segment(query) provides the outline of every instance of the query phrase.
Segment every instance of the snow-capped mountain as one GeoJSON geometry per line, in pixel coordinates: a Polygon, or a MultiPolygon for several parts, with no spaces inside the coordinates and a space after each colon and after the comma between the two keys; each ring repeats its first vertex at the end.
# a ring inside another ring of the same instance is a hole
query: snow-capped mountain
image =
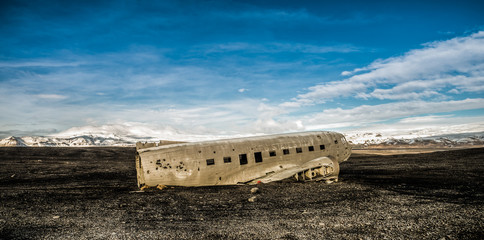
{"type": "Polygon", "coordinates": [[[0,140],[0,146],[27,146],[23,140],[24,139],[22,139],[18,137],[11,136],[0,140]]]}
{"type": "Polygon", "coordinates": [[[380,133],[359,133],[347,134],[347,139],[355,148],[380,147],[430,147],[428,148],[437,147],[452,147],[475,146],[484,146],[484,132],[474,132],[470,133],[462,133],[426,136],[413,135],[385,136],[380,133]]]}
{"type": "MultiPolygon", "coordinates": [[[[47,136],[33,136],[17,137],[11,136],[0,140],[0,146],[134,146],[136,142],[156,142],[162,140],[191,142],[252,136],[262,134],[232,134],[218,135],[205,133],[203,134],[191,134],[180,131],[171,127],[155,127],[137,123],[124,123],[108,125],[75,127],[53,135],[47,136]]],[[[443,132],[427,129],[420,130],[371,132],[357,131],[344,133],[348,141],[356,148],[381,147],[452,147],[484,145],[484,132],[462,132],[451,134],[438,134],[443,132]]]]}
{"type": "Polygon", "coordinates": [[[74,127],[62,132],[48,136],[33,136],[17,137],[11,136],[0,140],[0,146],[56,146],[60,147],[65,146],[133,146],[138,142],[156,142],[161,140],[189,142],[210,140],[228,138],[244,137],[249,135],[236,134],[224,135],[202,134],[191,134],[185,133],[170,127],[156,128],[136,123],[126,123],[122,124],[117,124],[97,126],[92,126],[74,127]]]}
{"type": "Polygon", "coordinates": [[[11,136],[7,138],[0,140],[0,146],[31,146],[35,147],[50,146],[108,146],[125,146],[134,145],[133,141],[129,141],[128,139],[118,138],[107,138],[96,136],[78,136],[65,138],[36,136],[18,137],[11,136]]]}

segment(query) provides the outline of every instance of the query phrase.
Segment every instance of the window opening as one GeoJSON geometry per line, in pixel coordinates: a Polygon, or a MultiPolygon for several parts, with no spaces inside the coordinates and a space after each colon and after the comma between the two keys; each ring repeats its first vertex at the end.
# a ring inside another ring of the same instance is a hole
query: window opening
{"type": "Polygon", "coordinates": [[[231,157],[225,157],[223,158],[224,162],[225,163],[230,163],[231,161],[231,157]]]}
{"type": "Polygon", "coordinates": [[[296,153],[302,153],[302,148],[296,148],[296,153]]]}
{"type": "Polygon", "coordinates": [[[283,149],[283,154],[286,155],[290,153],[289,150],[290,149],[283,149]]]}
{"type": "Polygon", "coordinates": [[[325,145],[320,145],[320,150],[325,150],[325,145]]]}
{"type": "Polygon", "coordinates": [[[214,159],[207,159],[206,161],[207,165],[214,165],[215,164],[214,159]]]}
{"type": "Polygon", "coordinates": [[[247,158],[247,154],[239,154],[239,157],[240,165],[244,165],[248,163],[247,158]]]}
{"type": "Polygon", "coordinates": [[[309,146],[308,149],[308,151],[314,151],[314,146],[309,146]]]}
{"type": "Polygon", "coordinates": [[[270,151],[269,154],[271,157],[276,156],[276,151],[270,151]]]}
{"type": "Polygon", "coordinates": [[[255,162],[258,163],[263,161],[261,152],[255,152],[254,154],[255,162]]]}

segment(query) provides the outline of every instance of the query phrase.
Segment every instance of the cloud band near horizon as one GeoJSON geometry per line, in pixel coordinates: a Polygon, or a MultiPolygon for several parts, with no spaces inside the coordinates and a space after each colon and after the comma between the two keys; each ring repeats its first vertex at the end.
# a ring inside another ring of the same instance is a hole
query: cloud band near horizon
{"type": "Polygon", "coordinates": [[[95,4],[82,7],[78,3],[57,8],[33,3],[17,4],[14,0],[11,5],[6,4],[2,16],[9,24],[0,24],[4,37],[0,39],[0,136],[11,134],[30,135],[58,134],[74,127],[136,124],[192,134],[251,134],[314,130],[352,131],[375,128],[398,129],[401,124],[417,129],[441,126],[444,119],[460,130],[481,131],[484,114],[484,31],[472,27],[479,23],[481,5],[476,4],[472,7],[450,5],[447,9],[437,10],[432,14],[447,16],[456,8],[475,18],[471,21],[458,14],[452,15],[461,28],[461,34],[441,28],[449,26],[444,18],[437,22],[427,18],[428,12],[402,8],[396,4],[392,15],[361,7],[333,16],[324,4],[302,7],[282,4],[277,8],[261,4],[235,1],[230,5],[217,1],[210,5],[194,3],[184,6],[178,1],[154,4],[132,2],[95,4]],[[415,23],[409,21],[407,14],[415,15],[415,23]],[[416,23],[426,25],[426,29],[417,29],[416,23]],[[399,25],[402,35],[392,32],[399,25]],[[414,37],[405,37],[416,31],[414,37]],[[417,123],[414,119],[427,119],[417,123]],[[371,34],[380,33],[377,39],[371,34]],[[401,38],[391,38],[392,33],[401,38]]]}

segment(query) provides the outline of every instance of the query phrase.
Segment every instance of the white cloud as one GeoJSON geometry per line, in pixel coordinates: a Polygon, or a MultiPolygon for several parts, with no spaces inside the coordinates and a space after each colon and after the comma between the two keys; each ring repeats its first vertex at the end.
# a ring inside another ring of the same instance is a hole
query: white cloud
{"type": "Polygon", "coordinates": [[[308,116],[304,122],[307,128],[311,129],[320,128],[330,128],[325,126],[335,127],[356,126],[364,126],[370,124],[374,124],[382,121],[426,114],[430,114],[463,110],[482,109],[484,105],[484,98],[479,98],[477,99],[468,99],[456,101],[427,102],[418,100],[416,101],[390,103],[377,105],[363,105],[350,109],[345,109],[337,108],[324,110],[324,111],[313,116],[308,116]]]}
{"type": "Polygon", "coordinates": [[[446,120],[446,121],[450,118],[455,116],[453,115],[428,115],[430,116],[425,116],[413,117],[405,118],[399,121],[399,123],[405,124],[406,123],[412,123],[416,124],[427,123],[432,123],[438,121],[446,120]]]}
{"type": "Polygon", "coordinates": [[[366,68],[357,68],[351,71],[344,71],[340,74],[343,76],[349,76],[362,71],[366,71],[369,69],[365,67],[366,68]]]}
{"type": "Polygon", "coordinates": [[[446,93],[445,88],[455,88],[459,93],[468,92],[479,92],[484,91],[484,48],[484,30],[466,37],[461,37],[425,44],[423,49],[412,50],[401,56],[376,61],[364,68],[358,68],[352,71],[343,71],[342,76],[352,76],[340,81],[333,81],[310,87],[308,92],[297,96],[292,102],[284,103],[285,106],[295,105],[299,106],[322,102],[340,97],[351,96],[355,94],[362,98],[393,99],[418,99],[436,97],[440,98],[446,93]],[[382,88],[384,85],[391,88],[382,88]]]}
{"type": "Polygon", "coordinates": [[[344,71],[340,74],[343,76],[348,76],[352,74],[352,72],[348,71],[344,71]]]}
{"type": "Polygon", "coordinates": [[[256,133],[272,133],[294,131],[300,130],[304,130],[304,128],[301,121],[296,120],[292,119],[283,119],[279,117],[285,113],[282,108],[275,106],[268,105],[264,103],[260,103],[257,109],[257,118],[254,123],[249,123],[247,130],[256,133]]]}
{"type": "MultiPolygon", "coordinates": [[[[79,126],[94,118],[97,124],[110,124],[130,122],[141,122],[162,128],[167,126],[195,134],[271,133],[304,130],[370,126],[386,120],[413,117],[425,114],[433,114],[470,109],[483,109],[484,103],[482,98],[459,100],[451,100],[457,94],[484,92],[484,57],[483,42],[484,32],[468,36],[429,44],[421,49],[410,51],[403,56],[376,61],[370,65],[342,73],[345,79],[309,87],[307,91],[288,101],[277,104],[278,95],[269,95],[252,86],[259,86],[246,80],[261,82],[284,83],[293,77],[283,76],[279,79],[274,77],[273,71],[303,67],[300,63],[272,62],[247,66],[230,63],[219,68],[207,68],[197,65],[184,65],[166,64],[155,55],[137,55],[135,62],[143,66],[144,61],[155,61],[157,66],[143,67],[140,71],[135,67],[124,69],[126,62],[116,63],[129,55],[102,56],[93,63],[80,56],[77,62],[88,62],[95,65],[105,60],[107,72],[96,67],[90,68],[83,65],[77,69],[68,68],[62,69],[57,68],[50,72],[22,72],[0,84],[0,109],[4,117],[4,123],[16,123],[24,130],[47,128],[64,129],[71,126],[79,126]],[[335,100],[340,97],[357,98],[359,106],[351,108],[331,108],[315,113],[315,106],[296,112],[299,108],[335,100]],[[249,89],[233,86],[248,86],[252,95],[261,94],[251,99],[247,98],[241,99],[245,94],[237,94],[233,99],[218,98],[217,91],[246,93],[249,89]],[[105,102],[112,98],[129,98],[123,102],[105,102]],[[380,102],[376,101],[364,105],[364,99],[385,100],[380,102]],[[144,96],[148,102],[130,102],[144,96]],[[69,96],[49,93],[70,92],[69,96]],[[73,101],[53,101],[67,99],[73,101]],[[49,100],[49,104],[42,104],[49,100]]],[[[278,50],[316,52],[329,50],[307,45],[274,45],[278,50]]],[[[410,119],[398,124],[423,123],[425,119],[410,119]]],[[[275,90],[294,90],[293,85],[275,90]]],[[[25,66],[43,65],[26,63],[25,66]]],[[[248,46],[231,46],[235,49],[248,46]]]]}
{"type": "Polygon", "coordinates": [[[358,92],[365,89],[366,85],[363,83],[341,82],[331,82],[324,85],[320,85],[309,87],[310,92],[305,94],[299,95],[298,97],[303,99],[312,100],[316,101],[318,99],[330,99],[335,98],[340,96],[344,96],[353,95],[354,92],[358,92]]]}
{"type": "Polygon", "coordinates": [[[59,100],[66,99],[67,97],[67,96],[55,94],[38,94],[40,95],[35,95],[39,98],[44,99],[55,100],[59,100]]]}

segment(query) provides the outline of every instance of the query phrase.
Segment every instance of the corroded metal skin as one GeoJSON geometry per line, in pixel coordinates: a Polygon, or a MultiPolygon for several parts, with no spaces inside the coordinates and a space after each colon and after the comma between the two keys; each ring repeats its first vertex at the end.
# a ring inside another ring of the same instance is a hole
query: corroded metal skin
{"type": "Polygon", "coordinates": [[[178,143],[162,142],[158,144],[148,143],[137,143],[137,150],[136,163],[138,186],[142,187],[147,186],[151,187],[159,185],[176,186],[193,186],[232,185],[244,183],[252,184],[260,182],[264,183],[293,177],[301,181],[337,180],[339,172],[339,163],[347,160],[351,153],[351,148],[342,134],[334,132],[304,132],[298,133],[283,134],[190,143],[178,143]]]}

